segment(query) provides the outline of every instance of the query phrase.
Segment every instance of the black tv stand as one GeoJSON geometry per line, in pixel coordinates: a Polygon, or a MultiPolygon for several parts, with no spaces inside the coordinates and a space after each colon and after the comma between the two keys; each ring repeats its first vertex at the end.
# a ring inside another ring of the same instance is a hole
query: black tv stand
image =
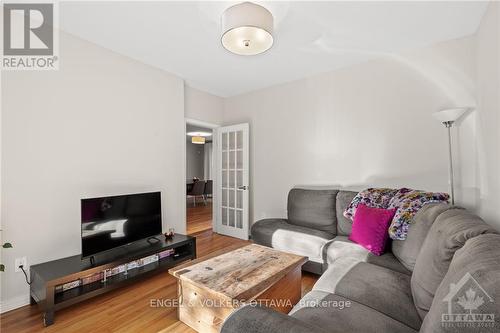
{"type": "Polygon", "coordinates": [[[161,235],[154,237],[157,241],[150,243],[149,238],[145,244],[139,244],[135,247],[128,248],[126,252],[119,255],[105,253],[99,256],[99,262],[96,267],[96,260],[94,256],[82,260],[80,255],[60,259],[31,266],[30,271],[31,284],[30,289],[30,304],[37,304],[42,308],[44,325],[47,326],[53,324],[55,311],[80,302],[109,291],[141,280],[157,273],[165,271],[182,262],[196,258],[196,242],[194,237],[177,234],[169,240],[161,235]],[[136,267],[130,268],[127,264],[143,258],[163,253],[168,250],[174,250],[175,254],[164,257],[158,256],[158,260],[136,267]],[[120,266],[128,268],[109,277],[101,272],[108,272],[120,266]],[[100,275],[105,278],[83,284],[84,278],[100,275]],[[74,288],[62,289],[62,285],[78,281],[82,283],[74,288]]]}

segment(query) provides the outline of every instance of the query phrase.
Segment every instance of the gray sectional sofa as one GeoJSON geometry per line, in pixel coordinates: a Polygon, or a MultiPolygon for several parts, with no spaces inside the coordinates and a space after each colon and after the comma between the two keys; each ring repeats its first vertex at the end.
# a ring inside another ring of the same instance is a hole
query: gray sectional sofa
{"type": "Polygon", "coordinates": [[[327,269],[328,263],[326,252],[327,247],[335,238],[345,240],[350,233],[352,222],[343,216],[343,212],[357,193],[350,191],[324,190],[292,189],[288,195],[287,207],[288,219],[266,219],[258,221],[252,225],[251,232],[252,239],[255,243],[275,248],[284,251],[306,256],[310,259],[303,267],[303,269],[320,275],[327,269]]]}
{"type": "Polygon", "coordinates": [[[442,204],[427,204],[417,213],[405,241],[392,241],[383,255],[376,256],[348,239],[352,223],[343,217],[343,212],[356,193],[348,191],[291,189],[288,199],[288,219],[267,219],[255,223],[252,228],[252,239],[257,243],[285,251],[308,256],[310,261],[303,268],[321,275],[311,291],[286,315],[261,306],[245,306],[231,314],[222,327],[222,333],[245,332],[265,333],[280,332],[298,333],[313,332],[491,332],[500,332],[500,235],[478,217],[461,208],[442,204]],[[459,321],[465,317],[449,316],[463,313],[485,315],[472,323],[459,321]],[[465,293],[470,289],[475,292],[474,297],[465,293]]]}

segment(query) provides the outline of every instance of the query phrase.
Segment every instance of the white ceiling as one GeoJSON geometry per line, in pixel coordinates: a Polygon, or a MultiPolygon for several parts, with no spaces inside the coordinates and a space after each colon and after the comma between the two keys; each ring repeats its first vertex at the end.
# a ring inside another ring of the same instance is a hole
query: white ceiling
{"type": "Polygon", "coordinates": [[[476,31],[487,6],[487,2],[296,2],[257,2],[267,7],[275,17],[275,46],[261,55],[244,57],[231,54],[221,47],[219,19],[224,9],[237,2],[159,2],[131,2],[113,1],[109,2],[61,2],[60,7],[60,25],[63,30],[122,54],[173,73],[185,79],[190,86],[224,97],[235,95],[365,61],[383,53],[399,51],[426,46],[442,41],[470,35],[476,31]]]}

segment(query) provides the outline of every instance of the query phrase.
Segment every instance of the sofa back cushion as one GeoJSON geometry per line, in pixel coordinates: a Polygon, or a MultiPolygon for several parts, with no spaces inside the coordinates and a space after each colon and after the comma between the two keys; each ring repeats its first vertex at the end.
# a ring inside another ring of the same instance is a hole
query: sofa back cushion
{"type": "Polygon", "coordinates": [[[413,271],[417,258],[430,228],[438,216],[445,211],[452,208],[450,205],[442,203],[430,203],[423,206],[415,215],[412,222],[409,226],[407,237],[405,240],[392,240],[391,249],[394,255],[408,270],[413,271]]]}
{"type": "Polygon", "coordinates": [[[337,221],[335,211],[337,190],[315,190],[294,188],[289,192],[288,199],[288,221],[292,224],[315,229],[331,233],[335,236],[337,221]]]}
{"type": "Polygon", "coordinates": [[[462,248],[457,251],[442,282],[437,290],[431,307],[421,327],[420,332],[431,333],[467,331],[482,332],[497,332],[500,325],[500,308],[498,304],[500,300],[500,235],[486,234],[469,239],[462,248]],[[478,322],[453,322],[453,317],[446,315],[451,313],[456,314],[472,314],[476,320],[478,315],[484,315],[478,322]],[[486,322],[492,318],[494,322],[486,322]],[[481,326],[486,324],[492,326],[481,326]]]}
{"type": "Polygon", "coordinates": [[[336,202],[336,207],[337,229],[337,234],[344,236],[349,236],[351,232],[352,228],[352,220],[345,217],[343,213],[357,194],[359,192],[340,190],[337,195],[336,202]]]}
{"type": "Polygon", "coordinates": [[[431,306],[434,296],[448,269],[453,256],[458,249],[462,248],[467,240],[482,234],[493,233],[496,232],[479,217],[459,208],[454,208],[441,213],[436,219],[430,229],[419,254],[415,265],[411,280],[411,286],[413,298],[419,315],[423,319],[429,310],[431,306]]]}

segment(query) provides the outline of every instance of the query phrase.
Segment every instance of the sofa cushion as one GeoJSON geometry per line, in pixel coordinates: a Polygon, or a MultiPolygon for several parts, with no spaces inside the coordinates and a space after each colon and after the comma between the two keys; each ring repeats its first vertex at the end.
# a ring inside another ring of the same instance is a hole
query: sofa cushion
{"type": "Polygon", "coordinates": [[[335,211],[335,206],[337,190],[316,190],[295,188],[290,191],[288,197],[288,222],[295,225],[311,228],[335,234],[337,222],[335,211]]]}
{"type": "Polygon", "coordinates": [[[385,253],[380,256],[375,255],[363,247],[351,241],[345,236],[337,236],[327,244],[324,249],[325,253],[324,256],[329,267],[331,265],[340,258],[352,258],[359,262],[366,262],[393,270],[405,274],[411,275],[411,272],[406,269],[396,258],[392,253],[385,253]]]}
{"type": "Polygon", "coordinates": [[[332,293],[352,300],[372,308],[415,329],[419,329],[421,322],[420,318],[413,303],[410,285],[410,276],[405,274],[375,265],[356,261],[351,258],[346,258],[338,260],[332,265],[327,270],[314,285],[313,290],[332,293]]]}
{"type": "Polygon", "coordinates": [[[265,219],[254,223],[251,228],[251,233],[253,241],[258,244],[268,246],[283,251],[305,256],[311,261],[323,264],[323,246],[335,236],[333,234],[315,229],[294,225],[289,223],[283,219],[265,219]]]}
{"type": "Polygon", "coordinates": [[[412,292],[415,303],[420,316],[424,318],[431,306],[436,290],[447,272],[452,258],[456,251],[462,247],[468,239],[487,233],[494,233],[496,232],[479,217],[459,208],[454,208],[446,211],[439,215],[430,229],[419,254],[415,265],[411,281],[412,292]]]}
{"type": "MultiPolygon", "coordinates": [[[[259,304],[250,304],[240,307],[237,311],[233,311],[225,320],[221,328],[220,333],[240,333],[244,332],[259,333],[280,333],[284,332],[291,333],[332,333],[332,331],[327,329],[323,329],[315,325],[310,324],[277,311],[271,309],[259,304]]],[[[168,329],[161,332],[172,332],[168,329]]]]}
{"type": "Polygon", "coordinates": [[[409,231],[405,240],[393,240],[391,245],[393,254],[408,270],[413,271],[417,257],[421,249],[430,228],[438,216],[445,211],[452,208],[452,206],[442,203],[430,203],[423,206],[415,215],[412,222],[409,227],[409,231]]]}
{"type": "Polygon", "coordinates": [[[292,309],[290,315],[307,323],[326,329],[331,332],[360,332],[383,333],[392,332],[403,333],[410,332],[414,333],[417,331],[410,327],[388,316],[369,307],[344,297],[324,292],[312,291],[306,294],[299,304],[292,309]]]}
{"type": "Polygon", "coordinates": [[[350,204],[353,199],[357,194],[357,192],[351,191],[340,190],[337,195],[336,200],[336,206],[337,228],[337,235],[349,236],[351,232],[352,226],[352,220],[346,218],[343,214],[345,210],[350,204]]]}
{"type": "Polygon", "coordinates": [[[500,235],[488,234],[478,236],[468,240],[462,248],[457,251],[442,282],[437,290],[429,312],[425,318],[421,329],[423,333],[459,331],[464,324],[473,325],[467,327],[467,331],[482,332],[500,332],[500,307],[498,303],[500,299],[500,235]],[[453,314],[459,314],[470,313],[466,308],[467,300],[476,301],[476,304],[469,304],[473,314],[494,314],[494,322],[465,323],[461,322],[448,322],[446,314],[449,314],[450,308],[453,314]],[[443,319],[445,320],[444,325],[449,327],[443,327],[443,319]],[[479,326],[487,323],[488,326],[479,326]]]}
{"type": "Polygon", "coordinates": [[[395,213],[395,209],[390,210],[386,209],[376,208],[369,207],[361,203],[357,208],[353,223],[352,232],[348,239],[362,246],[377,256],[383,254],[386,248],[388,238],[388,227],[395,213]]]}

